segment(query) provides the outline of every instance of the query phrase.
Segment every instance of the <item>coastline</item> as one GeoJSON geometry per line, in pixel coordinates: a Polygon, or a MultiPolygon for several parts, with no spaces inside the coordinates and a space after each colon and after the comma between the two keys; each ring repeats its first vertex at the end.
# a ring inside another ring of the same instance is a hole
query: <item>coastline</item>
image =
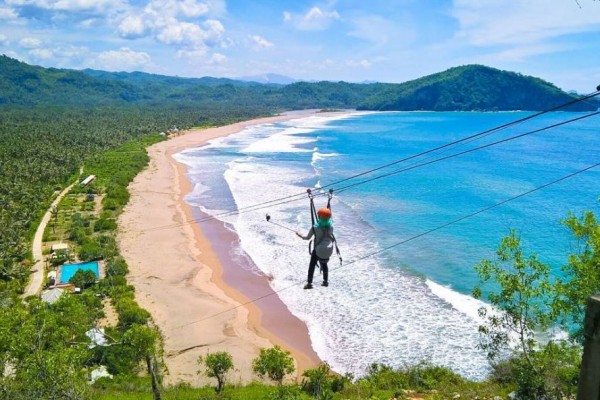
{"type": "Polygon", "coordinates": [[[203,218],[184,201],[184,196],[191,191],[191,184],[186,176],[187,168],[172,157],[176,153],[190,147],[198,146],[209,140],[239,132],[249,126],[315,116],[317,112],[299,112],[247,121],[221,127],[187,131],[177,136],[149,147],[150,164],[128,187],[132,197],[119,219],[118,243],[122,254],[129,266],[128,282],[136,288],[136,301],[151,314],[154,322],[162,332],[168,373],[164,381],[170,385],[181,381],[196,385],[210,384],[212,380],[197,372],[200,368],[196,360],[207,352],[226,351],[233,356],[235,370],[228,379],[233,383],[247,383],[257,379],[252,370],[252,359],[258,355],[260,348],[278,345],[293,355],[297,365],[296,378],[306,369],[316,367],[321,361],[313,350],[305,323],[293,315],[270,288],[267,276],[250,272],[232,260],[229,249],[240,239],[219,221],[211,220],[201,224],[188,222],[203,218]]]}

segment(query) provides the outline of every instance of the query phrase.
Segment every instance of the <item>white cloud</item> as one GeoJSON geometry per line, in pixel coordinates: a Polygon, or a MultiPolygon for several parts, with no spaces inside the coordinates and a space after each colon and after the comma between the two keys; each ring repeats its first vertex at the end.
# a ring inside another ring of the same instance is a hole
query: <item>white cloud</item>
{"type": "Polygon", "coordinates": [[[204,49],[197,49],[195,50],[181,50],[177,52],[177,57],[180,58],[187,59],[194,62],[194,64],[220,65],[225,63],[227,61],[227,57],[224,55],[219,53],[215,53],[208,57],[207,58],[208,52],[204,49]]]}
{"type": "Polygon", "coordinates": [[[205,48],[197,48],[199,49],[185,50],[180,50],[175,54],[179,58],[184,58],[193,60],[198,59],[205,58],[205,57],[207,53],[207,49],[205,48]]]}
{"type": "Polygon", "coordinates": [[[29,51],[30,55],[37,59],[43,59],[45,60],[50,59],[54,57],[54,54],[52,50],[43,48],[37,48],[29,51]]]}
{"type": "Polygon", "coordinates": [[[205,3],[199,2],[196,0],[150,0],[142,12],[148,16],[161,17],[166,19],[182,17],[193,18],[207,14],[211,8],[205,3]]]}
{"type": "Polygon", "coordinates": [[[184,51],[194,51],[206,47],[227,46],[222,37],[225,31],[224,27],[220,21],[212,19],[205,20],[201,25],[195,21],[187,21],[187,17],[202,15],[208,11],[208,6],[195,0],[176,1],[172,0],[151,0],[143,10],[133,10],[122,18],[117,29],[121,37],[131,39],[151,35],[161,42],[170,45],[182,46],[184,51]]]}
{"type": "Polygon", "coordinates": [[[283,14],[284,21],[292,23],[297,29],[304,30],[323,30],[327,28],[333,20],[339,20],[341,15],[336,11],[324,11],[317,7],[312,7],[305,15],[296,15],[286,11],[283,14]]]}
{"type": "Polygon", "coordinates": [[[158,40],[166,44],[198,45],[202,43],[205,35],[203,30],[197,24],[186,22],[174,22],[165,26],[164,26],[156,36],[158,40]]]}
{"type": "Polygon", "coordinates": [[[118,7],[120,9],[123,5],[123,0],[5,0],[6,4],[17,6],[33,6],[41,9],[61,11],[77,12],[82,11],[105,12],[109,10],[113,10],[118,7]]]}
{"type": "Polygon", "coordinates": [[[0,34],[0,45],[2,44],[6,44],[8,43],[8,39],[6,35],[2,34],[0,34]]]}
{"type": "Polygon", "coordinates": [[[128,15],[119,23],[118,30],[121,36],[125,38],[132,38],[139,37],[143,36],[146,31],[146,26],[142,17],[137,15],[128,15]]]}
{"type": "Polygon", "coordinates": [[[224,55],[219,53],[216,53],[212,55],[209,61],[209,64],[214,65],[220,65],[226,63],[227,59],[228,58],[224,55]]]}
{"type": "Polygon", "coordinates": [[[10,20],[18,18],[18,16],[16,12],[13,8],[4,7],[0,7],[0,20],[10,20]]]}
{"type": "MultiPolygon", "coordinates": [[[[206,28],[205,33],[205,43],[211,46],[215,46],[219,44],[224,33],[225,33],[225,29],[220,21],[211,19],[212,20],[207,20],[202,24],[206,28]]],[[[227,47],[225,43],[223,46],[227,47]]]]}
{"type": "Polygon", "coordinates": [[[188,17],[197,17],[205,14],[210,10],[207,4],[197,2],[196,0],[184,0],[178,3],[180,9],[182,13],[188,17]]]}
{"type": "Polygon", "coordinates": [[[258,35],[250,35],[249,37],[252,43],[253,43],[253,47],[257,50],[263,49],[270,48],[274,46],[275,45],[264,38],[258,35]]]}
{"type": "Polygon", "coordinates": [[[91,18],[84,20],[79,23],[78,26],[85,29],[88,29],[96,25],[100,24],[101,21],[97,18],[91,18]]]}
{"type": "Polygon", "coordinates": [[[532,43],[563,35],[589,31],[600,31],[600,6],[593,3],[586,3],[586,7],[579,8],[575,1],[560,1],[549,4],[547,0],[513,0],[508,7],[505,0],[454,0],[452,14],[457,20],[460,26],[455,38],[463,40],[472,45],[485,46],[511,44],[523,44],[532,43]]]}
{"type": "Polygon", "coordinates": [[[65,47],[59,47],[52,49],[52,51],[55,57],[70,60],[87,56],[89,50],[85,47],[69,45],[65,47]]]}
{"type": "Polygon", "coordinates": [[[372,66],[372,62],[368,60],[364,59],[362,60],[357,60],[359,61],[351,60],[347,62],[348,66],[355,67],[360,67],[366,69],[370,68],[372,66]]]}
{"type": "Polygon", "coordinates": [[[124,71],[136,69],[141,69],[151,63],[151,56],[145,52],[136,52],[126,47],[124,47],[118,50],[113,50],[102,52],[89,61],[90,66],[111,71],[124,71]]]}
{"type": "Polygon", "coordinates": [[[24,38],[19,41],[19,45],[24,48],[32,49],[40,47],[42,42],[39,39],[30,37],[25,37],[27,38],[24,38]]]}

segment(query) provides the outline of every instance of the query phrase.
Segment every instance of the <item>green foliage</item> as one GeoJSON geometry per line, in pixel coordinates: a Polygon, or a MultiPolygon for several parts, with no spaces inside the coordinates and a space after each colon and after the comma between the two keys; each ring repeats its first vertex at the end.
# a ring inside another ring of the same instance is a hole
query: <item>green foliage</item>
{"type": "Polygon", "coordinates": [[[600,286],[600,238],[600,226],[592,212],[588,211],[579,218],[571,214],[563,223],[569,228],[573,235],[579,242],[579,251],[575,254],[570,255],[568,264],[562,268],[565,274],[565,278],[557,283],[556,289],[558,294],[553,306],[554,314],[558,317],[564,328],[571,332],[573,338],[579,341],[583,341],[583,322],[585,314],[586,302],[589,296],[597,293],[600,286]]]}
{"type": "Polygon", "coordinates": [[[218,383],[216,389],[217,393],[222,393],[225,383],[225,379],[227,372],[233,368],[233,360],[230,354],[226,352],[218,352],[214,353],[209,353],[204,357],[200,356],[198,359],[198,364],[206,366],[205,372],[208,377],[216,378],[218,383]]]}
{"type": "Polygon", "coordinates": [[[69,280],[69,282],[77,287],[84,289],[89,287],[93,285],[96,281],[96,275],[91,271],[85,270],[78,270],[69,280]]]}
{"type": "Polygon", "coordinates": [[[116,230],[117,226],[117,224],[115,220],[111,219],[105,219],[101,218],[94,223],[94,231],[97,232],[105,231],[116,230]]]}
{"type": "Polygon", "coordinates": [[[303,391],[307,392],[312,396],[316,398],[322,398],[330,396],[335,392],[339,392],[343,390],[345,385],[349,384],[351,380],[349,376],[340,376],[332,372],[330,366],[326,363],[322,363],[317,368],[305,370],[302,375],[307,379],[303,379],[301,386],[303,391]]]}
{"type": "Polygon", "coordinates": [[[110,259],[106,264],[106,273],[108,277],[117,276],[124,276],[128,273],[128,269],[127,265],[125,261],[122,257],[116,257],[110,259]]]}
{"type": "MultiPolygon", "coordinates": [[[[575,393],[581,359],[581,349],[579,345],[563,341],[557,343],[552,341],[542,345],[535,340],[534,334],[536,329],[546,329],[563,310],[576,313],[579,301],[583,301],[591,287],[586,285],[586,273],[590,273],[589,280],[597,279],[587,264],[593,261],[595,252],[594,233],[598,231],[593,215],[589,214],[584,221],[572,217],[567,220],[567,224],[578,238],[586,240],[585,250],[579,255],[570,257],[570,267],[565,267],[571,274],[571,288],[559,279],[552,286],[548,280],[549,269],[534,256],[525,257],[515,231],[503,240],[499,249],[497,262],[483,261],[475,267],[483,283],[490,281],[497,283],[497,289],[488,295],[490,301],[499,311],[491,314],[485,310],[480,310],[480,315],[488,318],[486,325],[480,327],[483,348],[488,350],[489,359],[508,354],[507,344],[515,339],[519,346],[510,353],[510,357],[494,364],[491,377],[496,382],[515,386],[521,399],[568,398],[575,393]]],[[[474,293],[477,298],[482,295],[482,288],[476,286],[474,293]]],[[[572,317],[581,324],[582,314],[572,317]]]]}
{"type": "Polygon", "coordinates": [[[88,261],[99,260],[103,257],[103,253],[102,248],[98,242],[98,241],[94,239],[89,239],[87,237],[83,244],[79,250],[78,255],[79,259],[83,261],[88,261]]]}
{"type": "Polygon", "coordinates": [[[253,371],[262,377],[267,376],[274,381],[281,385],[285,376],[294,372],[295,370],[293,357],[292,359],[289,351],[284,351],[277,345],[268,349],[262,348],[258,357],[253,360],[253,371]]]}
{"type": "Polygon", "coordinates": [[[509,358],[493,364],[492,381],[504,384],[514,385],[519,396],[525,399],[550,398],[569,398],[576,393],[581,359],[581,350],[580,346],[563,342],[559,343],[549,342],[540,349],[531,353],[528,361],[522,354],[515,353],[509,358]],[[534,363],[537,373],[531,373],[530,363],[534,363]]]}
{"type": "MultiPolygon", "coordinates": [[[[498,111],[521,110],[545,110],[571,101],[573,97],[551,84],[540,79],[478,65],[467,65],[453,68],[398,85],[384,85],[375,93],[360,104],[356,109],[389,111],[396,110],[412,111],[419,110],[444,111],[498,111]]],[[[566,109],[570,111],[591,111],[596,109],[598,105],[579,103],[566,109]]]]}
{"type": "Polygon", "coordinates": [[[480,286],[475,287],[473,294],[475,298],[481,298],[483,292],[481,285],[492,281],[499,285],[498,290],[491,290],[487,296],[491,305],[497,308],[500,312],[493,312],[483,306],[479,311],[479,315],[487,321],[479,329],[481,336],[480,346],[488,352],[488,358],[493,359],[507,350],[511,337],[516,337],[520,351],[527,360],[535,346],[534,335],[535,329],[548,327],[550,320],[548,312],[550,308],[549,299],[551,288],[549,281],[549,268],[534,256],[525,257],[515,231],[511,231],[510,235],[503,239],[497,252],[498,260],[494,261],[485,260],[474,267],[480,278],[480,286]]]}
{"type": "Polygon", "coordinates": [[[150,314],[139,306],[132,298],[123,298],[117,299],[115,305],[119,316],[119,327],[122,331],[126,331],[135,325],[145,325],[150,317],[150,314]]]}
{"type": "Polygon", "coordinates": [[[0,396],[6,399],[89,399],[86,370],[81,368],[90,355],[87,345],[88,341],[85,332],[93,327],[93,320],[98,315],[99,303],[93,296],[63,296],[55,303],[51,305],[46,304],[37,299],[31,299],[26,303],[17,300],[11,304],[11,312],[0,312],[0,370],[2,377],[0,396]],[[9,365],[13,372],[4,376],[9,365]]]}
{"type": "Polygon", "coordinates": [[[301,392],[299,387],[295,385],[278,385],[267,397],[268,400],[299,400],[301,397],[301,392]]]}

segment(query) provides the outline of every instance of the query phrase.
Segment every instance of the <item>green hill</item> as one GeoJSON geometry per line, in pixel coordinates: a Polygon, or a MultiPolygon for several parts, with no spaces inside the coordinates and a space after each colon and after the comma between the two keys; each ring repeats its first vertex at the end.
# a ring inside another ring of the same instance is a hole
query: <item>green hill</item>
{"type": "MultiPolygon", "coordinates": [[[[32,66],[5,56],[0,56],[0,106],[65,105],[96,106],[100,105],[113,106],[135,105],[142,106],[177,106],[182,105],[204,109],[249,107],[273,112],[294,109],[321,108],[340,108],[366,110],[399,111],[425,110],[436,111],[480,111],[545,110],[572,100],[577,96],[564,92],[552,84],[537,78],[477,65],[462,66],[400,84],[377,83],[363,84],[340,82],[299,82],[288,85],[264,84],[220,78],[181,78],[137,72],[130,73],[89,70],[80,71],[32,66]]],[[[570,107],[569,111],[586,111],[598,109],[598,102],[583,102],[570,107]]]]}
{"type": "Polygon", "coordinates": [[[128,83],[98,79],[86,75],[79,71],[32,66],[5,56],[0,56],[0,105],[33,105],[38,104],[67,105],[77,104],[84,105],[116,105],[129,102],[133,99],[139,99],[143,96],[138,89],[128,83]]]}
{"type": "MultiPolygon", "coordinates": [[[[359,108],[367,110],[402,110],[463,111],[502,111],[525,110],[545,110],[567,102],[574,98],[572,94],[568,94],[552,84],[541,79],[479,65],[468,65],[455,68],[391,87],[368,98],[359,108]]],[[[599,105],[595,103],[580,103],[569,108],[570,111],[584,111],[595,110],[599,105]]]]}

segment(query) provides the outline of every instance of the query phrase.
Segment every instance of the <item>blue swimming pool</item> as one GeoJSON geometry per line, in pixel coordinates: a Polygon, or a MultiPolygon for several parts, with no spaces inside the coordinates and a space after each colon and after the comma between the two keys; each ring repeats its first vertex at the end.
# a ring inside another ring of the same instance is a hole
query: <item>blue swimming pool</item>
{"type": "Polygon", "coordinates": [[[61,268],[60,279],[60,283],[67,283],[71,278],[78,270],[89,271],[93,272],[98,279],[99,277],[99,265],[97,261],[88,262],[71,264],[64,264],[61,268]]]}

